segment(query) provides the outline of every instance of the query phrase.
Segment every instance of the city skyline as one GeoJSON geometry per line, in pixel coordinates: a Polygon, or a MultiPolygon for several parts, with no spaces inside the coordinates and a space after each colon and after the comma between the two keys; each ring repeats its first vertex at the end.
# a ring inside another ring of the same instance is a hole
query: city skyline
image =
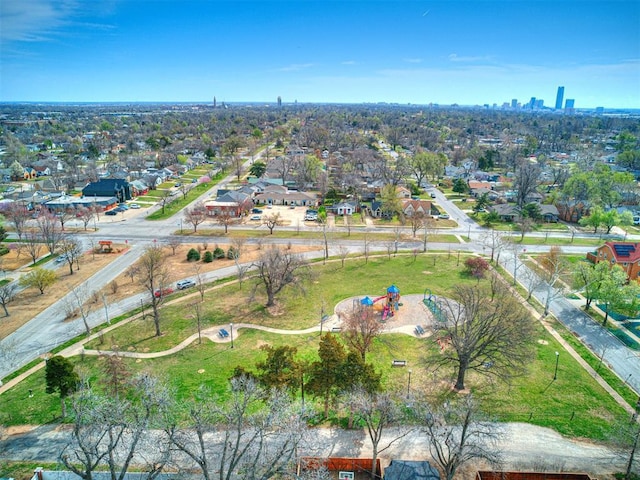
{"type": "Polygon", "coordinates": [[[640,2],[621,0],[596,2],[571,0],[444,2],[361,0],[316,2],[288,0],[232,1],[113,0],[106,2],[27,0],[0,3],[0,101],[99,102],[210,102],[276,102],[280,96],[283,103],[404,103],[419,104],[502,105],[515,98],[524,104],[531,96],[543,100],[552,109],[558,86],[565,86],[564,94],[574,100],[576,108],[640,108],[640,2]]]}

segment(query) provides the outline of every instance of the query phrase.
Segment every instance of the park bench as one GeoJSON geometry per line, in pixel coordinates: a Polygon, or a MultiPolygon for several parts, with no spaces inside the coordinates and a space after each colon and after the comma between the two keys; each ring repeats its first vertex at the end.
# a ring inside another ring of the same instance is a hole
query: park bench
{"type": "Polygon", "coordinates": [[[341,331],[341,327],[337,326],[335,326],[331,328],[331,331],[334,332],[339,332],[341,331]]]}
{"type": "Polygon", "coordinates": [[[392,362],[392,366],[395,367],[402,367],[406,366],[407,362],[406,360],[402,360],[394,359],[392,362]]]}
{"type": "Polygon", "coordinates": [[[423,335],[425,332],[424,328],[420,325],[418,325],[415,327],[415,331],[416,335],[423,335]]]}
{"type": "Polygon", "coordinates": [[[224,339],[225,338],[229,337],[229,332],[222,328],[219,331],[219,336],[224,339]]]}

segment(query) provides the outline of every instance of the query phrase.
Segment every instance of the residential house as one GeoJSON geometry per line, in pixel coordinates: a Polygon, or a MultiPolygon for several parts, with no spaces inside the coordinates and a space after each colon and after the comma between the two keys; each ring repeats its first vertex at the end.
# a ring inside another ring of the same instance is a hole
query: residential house
{"type": "Polygon", "coordinates": [[[411,191],[405,187],[401,186],[397,186],[396,189],[396,193],[398,198],[403,199],[410,199],[412,195],[411,196],[411,191]]]}
{"type": "Polygon", "coordinates": [[[149,189],[155,190],[159,185],[163,183],[163,177],[155,173],[146,173],[141,176],[140,180],[149,187],[149,189]]]}
{"type": "MultiPolygon", "coordinates": [[[[496,204],[488,207],[489,211],[496,212],[502,221],[509,222],[519,221],[520,217],[520,213],[517,206],[513,204],[496,204]]],[[[545,223],[554,223],[559,221],[559,213],[557,207],[554,205],[539,205],[541,218],[545,223]]]]}
{"type": "Polygon", "coordinates": [[[29,180],[34,179],[37,177],[37,173],[35,169],[31,167],[23,167],[23,179],[25,180],[29,180]]]}
{"type": "Polygon", "coordinates": [[[329,208],[337,215],[345,215],[350,216],[358,211],[358,206],[356,200],[350,201],[345,201],[337,203],[329,208]]]}
{"type": "Polygon", "coordinates": [[[295,190],[290,190],[286,187],[281,185],[268,185],[261,193],[257,193],[254,197],[254,203],[262,205],[287,205],[310,206],[315,206],[317,202],[316,198],[309,194],[295,190]]]}
{"type": "Polygon", "coordinates": [[[36,173],[36,177],[47,176],[51,174],[50,168],[47,166],[34,166],[33,169],[34,169],[36,173]]]}
{"type": "Polygon", "coordinates": [[[369,215],[375,218],[381,218],[382,216],[382,202],[378,201],[379,200],[375,200],[371,202],[371,206],[369,209],[369,215]]]}
{"type": "Polygon", "coordinates": [[[101,179],[96,182],[91,182],[82,189],[83,196],[90,197],[98,196],[99,197],[110,197],[115,196],[120,203],[124,202],[132,198],[132,192],[131,185],[126,180],[109,178],[110,179],[101,179]]]}
{"type": "Polygon", "coordinates": [[[230,215],[234,217],[240,217],[249,211],[253,206],[253,202],[249,195],[236,191],[229,191],[219,196],[214,200],[209,200],[204,202],[204,206],[207,210],[208,215],[215,217],[216,216],[230,215]]]}
{"type": "Polygon", "coordinates": [[[150,188],[149,187],[143,180],[134,180],[130,183],[132,191],[132,196],[135,197],[144,195],[148,193],[150,188]]]}
{"type": "Polygon", "coordinates": [[[612,241],[606,242],[594,251],[587,254],[587,259],[594,263],[606,262],[612,265],[618,264],[625,270],[628,280],[637,280],[640,276],[640,244],[632,242],[617,242],[612,241]]]}
{"type": "Polygon", "coordinates": [[[432,215],[431,214],[431,202],[423,200],[405,200],[402,205],[402,210],[404,215],[408,217],[412,217],[417,214],[428,216],[432,215]]]}

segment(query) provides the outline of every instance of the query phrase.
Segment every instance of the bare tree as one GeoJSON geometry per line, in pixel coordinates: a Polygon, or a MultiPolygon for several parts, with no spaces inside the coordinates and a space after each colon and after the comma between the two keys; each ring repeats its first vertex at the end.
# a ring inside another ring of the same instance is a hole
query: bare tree
{"type": "Polygon", "coordinates": [[[402,412],[398,403],[389,393],[369,393],[364,390],[356,390],[350,397],[348,402],[349,406],[357,417],[363,421],[372,444],[372,462],[370,474],[372,479],[380,478],[379,472],[377,472],[377,461],[378,455],[389,448],[398,440],[412,433],[412,429],[406,429],[400,434],[394,436],[382,449],[380,445],[383,435],[389,428],[400,423],[403,417],[402,412]]]}
{"type": "Polygon", "coordinates": [[[219,212],[215,215],[214,219],[217,224],[224,227],[224,233],[227,234],[228,232],[228,227],[237,223],[240,219],[231,211],[226,210],[219,212]]]}
{"type": "Polygon", "coordinates": [[[241,376],[231,379],[231,397],[225,404],[215,401],[205,394],[185,407],[187,429],[179,427],[175,421],[166,428],[172,446],[191,460],[206,480],[218,479],[227,480],[238,478],[253,480],[276,478],[296,462],[298,448],[306,437],[307,432],[305,411],[292,402],[286,393],[274,389],[269,395],[250,377],[241,376]],[[216,436],[210,436],[214,431],[216,436]]]}
{"type": "Polygon", "coordinates": [[[521,209],[527,202],[529,195],[535,192],[540,182],[541,169],[538,164],[532,163],[524,159],[518,163],[515,180],[513,186],[516,193],[516,203],[521,209]]]}
{"type": "Polygon", "coordinates": [[[466,372],[472,370],[480,374],[507,380],[515,375],[523,373],[532,353],[533,323],[528,313],[512,294],[504,287],[492,299],[490,293],[480,285],[474,286],[458,286],[450,299],[442,299],[440,306],[446,318],[438,332],[441,338],[446,338],[451,346],[428,356],[427,362],[437,368],[445,365],[454,366],[457,372],[455,386],[456,390],[464,390],[466,372]]]}
{"type": "Polygon", "coordinates": [[[65,261],[68,263],[70,271],[70,275],[74,274],[73,273],[73,264],[79,265],[79,259],[82,254],[82,245],[79,239],[73,236],[65,236],[60,243],[59,250],[61,255],[64,256],[65,261]]]}
{"type": "Polygon", "coordinates": [[[2,306],[6,317],[10,316],[7,306],[10,303],[14,300],[18,289],[18,284],[14,282],[10,282],[0,286],[0,305],[2,306]]]}
{"type": "Polygon", "coordinates": [[[164,300],[164,290],[169,283],[169,272],[163,250],[158,246],[149,246],[145,250],[140,259],[137,266],[139,270],[138,277],[139,282],[146,290],[150,296],[156,336],[161,336],[160,321],[160,307],[164,300]]]}
{"type": "Polygon", "coordinates": [[[61,450],[59,459],[63,465],[84,480],[92,480],[94,470],[106,468],[113,480],[124,480],[137,454],[137,464],[142,460],[146,460],[146,465],[142,464],[142,468],[149,479],[154,479],[163,469],[169,458],[169,446],[165,439],[149,433],[151,426],[165,409],[168,402],[168,391],[162,383],[147,374],[140,374],[132,380],[131,387],[136,397],[136,402],[102,396],[86,385],[74,397],[74,422],[71,434],[71,439],[61,450]]]}
{"type": "Polygon", "coordinates": [[[168,204],[171,203],[172,199],[173,196],[171,191],[169,190],[163,190],[159,198],[159,202],[162,210],[162,214],[166,213],[165,212],[165,209],[168,204]]]}
{"type": "Polygon", "coordinates": [[[501,463],[501,458],[497,443],[503,435],[499,423],[486,421],[482,418],[476,400],[470,395],[450,400],[437,409],[424,404],[416,406],[419,424],[426,435],[431,456],[443,474],[443,479],[452,480],[460,467],[473,460],[484,460],[494,467],[499,467],[501,463]]]}
{"type": "Polygon", "coordinates": [[[361,356],[362,360],[366,361],[366,354],[372,346],[373,342],[384,330],[384,324],[380,321],[379,316],[372,306],[366,305],[358,302],[358,305],[353,307],[343,318],[342,326],[346,343],[361,356]]]}
{"type": "MultiPolygon", "coordinates": [[[[191,208],[187,208],[185,211],[184,217],[187,222],[193,226],[194,233],[197,232],[198,226],[206,221],[208,216],[207,211],[202,202],[196,202],[191,208]]],[[[226,228],[225,231],[226,234],[226,228]]]]}
{"type": "Polygon", "coordinates": [[[42,213],[37,219],[38,230],[43,241],[51,254],[55,252],[57,247],[63,236],[63,232],[61,227],[60,220],[56,215],[49,213],[42,213]]]}
{"type": "Polygon", "coordinates": [[[505,238],[501,232],[496,230],[491,229],[484,233],[481,239],[482,244],[483,248],[487,248],[490,252],[490,260],[493,264],[494,259],[498,264],[501,250],[505,245],[505,238]]]}
{"type": "Polygon", "coordinates": [[[89,291],[87,283],[83,283],[70,289],[71,296],[70,299],[70,311],[78,312],[80,315],[84,325],[87,336],[91,335],[91,328],[88,323],[88,317],[90,310],[89,302],[91,295],[89,291]]]}
{"type": "Polygon", "coordinates": [[[340,258],[342,268],[344,268],[345,261],[349,254],[349,249],[345,246],[341,244],[341,245],[338,246],[338,254],[340,258]]]}
{"type": "Polygon", "coordinates": [[[130,265],[125,272],[125,275],[129,277],[132,283],[133,283],[136,277],[139,273],[139,267],[136,265],[130,265]]]}
{"type": "Polygon", "coordinates": [[[365,258],[365,263],[368,263],[368,261],[370,253],[370,237],[368,232],[364,232],[363,237],[363,254],[365,258]]]}
{"type": "Polygon", "coordinates": [[[183,199],[186,199],[187,195],[192,188],[193,188],[193,184],[191,183],[179,183],[181,184],[177,187],[183,197],[183,199]]]}
{"type": "Polygon", "coordinates": [[[263,223],[266,225],[270,232],[270,234],[273,234],[273,231],[276,226],[280,224],[280,214],[281,213],[277,212],[265,216],[263,219],[263,223]]]}
{"type": "Polygon", "coordinates": [[[198,343],[201,344],[202,342],[202,337],[201,333],[202,329],[202,314],[201,303],[199,302],[194,302],[190,305],[193,309],[197,327],[198,333],[198,343]]]}
{"type": "Polygon", "coordinates": [[[182,245],[180,238],[173,236],[171,236],[166,239],[164,243],[172,250],[172,255],[175,255],[176,253],[177,248],[182,245]]]}
{"type": "Polygon", "coordinates": [[[564,294],[564,290],[562,281],[562,277],[568,272],[569,268],[568,262],[562,254],[561,248],[553,245],[548,252],[539,258],[539,262],[542,268],[540,275],[545,291],[544,316],[548,315],[550,303],[556,298],[564,294]]]}
{"type": "Polygon", "coordinates": [[[24,205],[18,202],[13,202],[3,209],[2,213],[13,227],[20,240],[24,232],[26,223],[31,215],[24,205]]]}
{"type": "Polygon", "coordinates": [[[78,216],[81,220],[83,224],[84,230],[87,231],[88,224],[96,217],[96,213],[93,208],[82,207],[78,211],[78,216]]]}
{"type": "Polygon", "coordinates": [[[289,285],[300,283],[298,278],[307,268],[307,264],[302,258],[287,251],[272,247],[264,252],[260,257],[256,264],[258,276],[265,289],[267,297],[266,307],[271,307],[275,305],[275,296],[283,289],[289,285]]]}
{"type": "Polygon", "coordinates": [[[195,262],[194,267],[194,272],[196,285],[196,289],[198,290],[202,302],[204,301],[204,297],[206,290],[206,282],[203,274],[201,265],[195,262]]]}
{"type": "Polygon", "coordinates": [[[76,214],[75,209],[66,208],[54,213],[60,223],[62,232],[64,231],[64,227],[66,223],[75,218],[76,214]]]}
{"type": "Polygon", "coordinates": [[[40,235],[33,231],[29,231],[25,233],[25,241],[24,243],[25,249],[31,258],[32,260],[32,264],[35,264],[39,257],[42,250],[43,245],[43,241],[40,235]]]}

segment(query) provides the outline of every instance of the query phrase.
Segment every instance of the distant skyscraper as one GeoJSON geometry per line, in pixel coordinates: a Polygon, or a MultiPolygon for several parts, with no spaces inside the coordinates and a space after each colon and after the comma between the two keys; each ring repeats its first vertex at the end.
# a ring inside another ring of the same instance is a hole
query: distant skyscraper
{"type": "Polygon", "coordinates": [[[217,104],[216,98],[214,95],[213,102],[213,108],[216,108],[217,104]]]}
{"type": "Polygon", "coordinates": [[[533,109],[535,107],[536,101],[536,97],[531,97],[528,107],[531,109],[533,109]]]}
{"type": "Polygon", "coordinates": [[[564,96],[564,86],[559,86],[557,92],[555,107],[556,111],[562,109],[562,105],[564,96]]]}
{"type": "Polygon", "coordinates": [[[565,114],[573,114],[575,111],[574,106],[575,100],[573,99],[567,99],[565,103],[565,108],[564,110],[565,114]]]}
{"type": "Polygon", "coordinates": [[[278,96],[277,99],[277,103],[278,107],[281,107],[282,105],[282,101],[280,96],[278,96]]]}
{"type": "Polygon", "coordinates": [[[518,103],[517,99],[512,99],[511,103],[511,107],[512,109],[516,109],[518,104],[518,103]]]}

